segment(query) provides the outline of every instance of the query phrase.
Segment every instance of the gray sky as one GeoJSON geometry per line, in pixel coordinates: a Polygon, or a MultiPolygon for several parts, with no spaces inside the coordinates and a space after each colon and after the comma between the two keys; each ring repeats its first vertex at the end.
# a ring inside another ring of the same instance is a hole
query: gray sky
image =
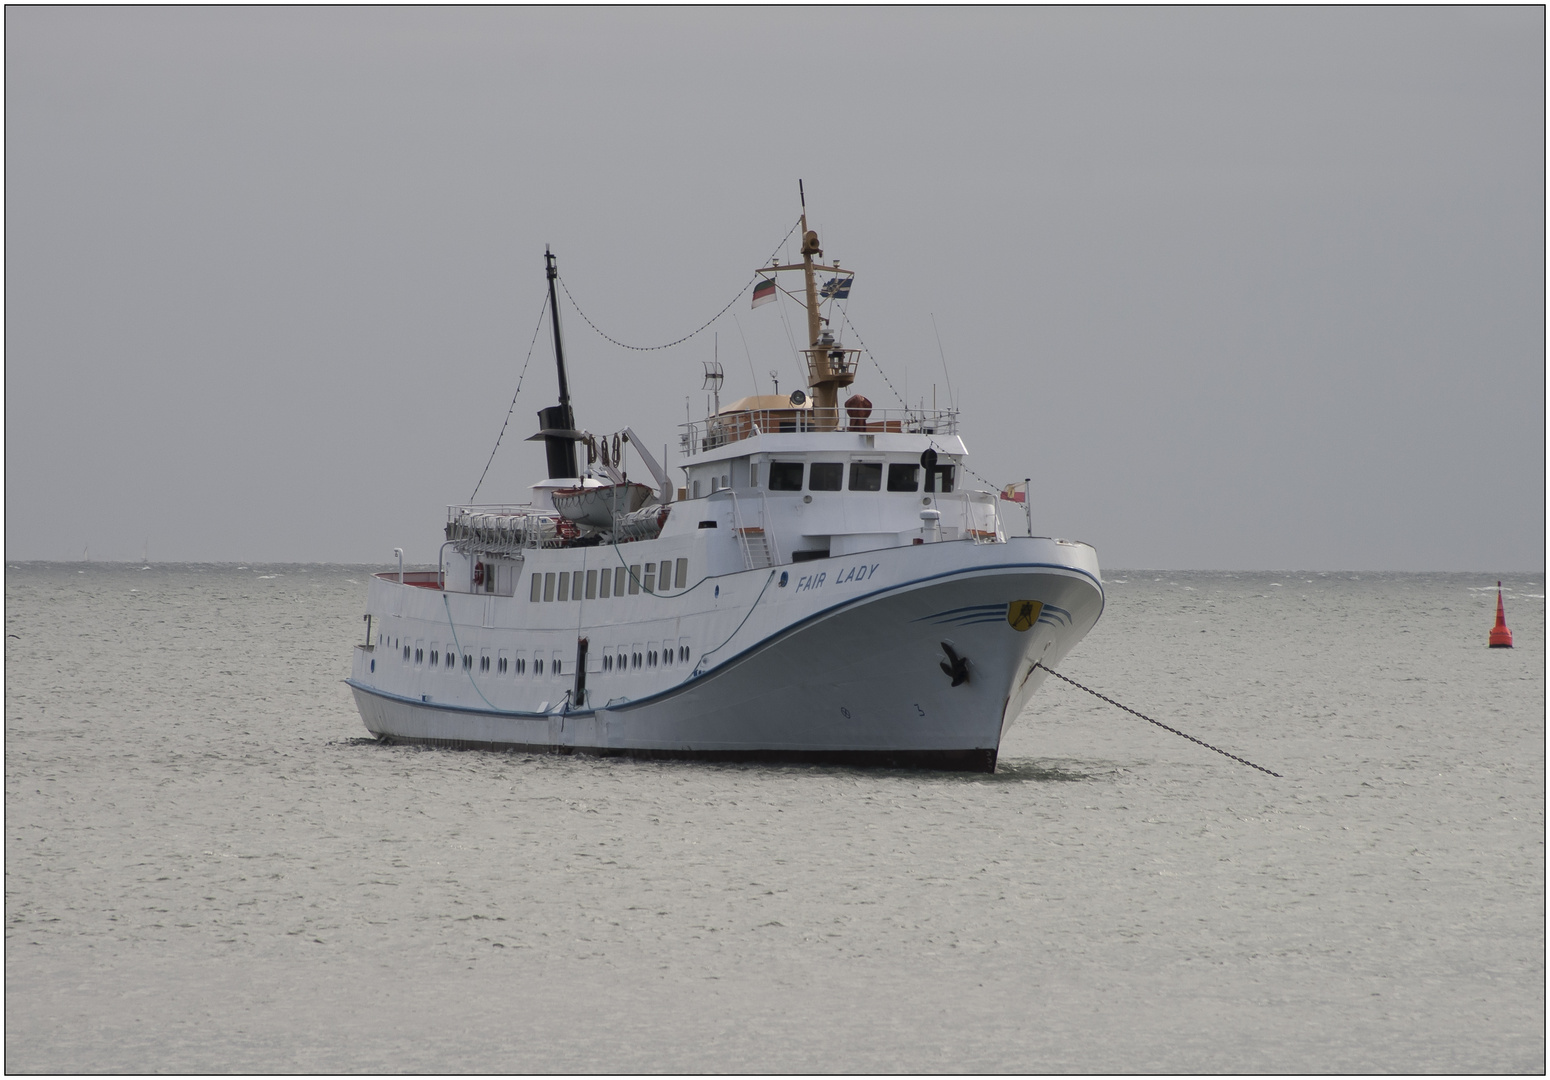
{"type": "MultiPolygon", "coordinates": [[[[947,401],[934,313],[975,470],[997,484],[1031,475],[1036,530],[1094,542],[1106,567],[1538,570],[1545,548],[1544,12],[1541,8],[607,9],[10,8],[6,10],[6,558],[151,560],[388,561],[393,545],[434,562],[446,505],[468,499],[502,424],[543,302],[542,247],[552,243],[575,300],[614,338],[650,346],[687,334],[726,304],[796,221],[799,176],[826,250],[858,272],[848,314],[899,393],[947,401]]],[[[776,304],[751,312],[746,296],[710,331],[660,353],[618,350],[561,307],[578,423],[600,433],[629,424],[657,445],[675,440],[717,335],[732,397],[779,368],[785,392],[799,372],[776,304]]],[[[542,338],[481,501],[516,499],[544,471],[534,412],[556,399],[552,354],[542,338]]],[[[900,403],[867,359],[856,387],[882,409],[900,403]]]]}

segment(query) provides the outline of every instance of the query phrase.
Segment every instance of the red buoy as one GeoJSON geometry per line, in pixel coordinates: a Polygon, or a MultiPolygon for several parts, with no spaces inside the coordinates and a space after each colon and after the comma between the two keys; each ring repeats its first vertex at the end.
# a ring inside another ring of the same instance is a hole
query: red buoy
{"type": "Polygon", "coordinates": [[[1498,601],[1495,625],[1489,635],[1489,648],[1512,648],[1512,635],[1506,624],[1501,591],[1501,582],[1498,580],[1498,601]]]}

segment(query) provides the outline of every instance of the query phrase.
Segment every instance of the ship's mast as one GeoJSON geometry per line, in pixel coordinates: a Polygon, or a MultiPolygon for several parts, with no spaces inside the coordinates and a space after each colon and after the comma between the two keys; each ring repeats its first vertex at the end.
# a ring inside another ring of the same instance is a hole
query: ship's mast
{"type": "Polygon", "coordinates": [[[545,257],[551,320],[558,376],[559,404],[539,410],[540,432],[531,438],[544,440],[549,478],[573,478],[579,476],[575,441],[577,437],[570,400],[564,359],[556,292],[557,267],[555,257],[546,245],[545,257]]]}
{"type": "Polygon", "coordinates": [[[823,253],[817,233],[808,228],[803,183],[798,181],[802,207],[800,226],[802,234],[802,263],[764,267],[763,271],[801,270],[804,276],[805,296],[809,336],[808,348],[802,350],[807,359],[810,385],[813,391],[813,421],[818,430],[835,430],[839,421],[838,390],[854,381],[859,351],[840,347],[824,326],[825,320],[821,317],[816,272],[832,273],[837,281],[852,275],[837,264],[827,266],[820,261],[823,253]]]}
{"type": "Polygon", "coordinates": [[[815,254],[821,256],[822,252],[816,232],[808,229],[805,201],[805,189],[803,183],[799,178],[799,193],[801,208],[802,252],[810,347],[817,346],[820,337],[822,320],[819,313],[817,292],[813,258],[815,254]]]}

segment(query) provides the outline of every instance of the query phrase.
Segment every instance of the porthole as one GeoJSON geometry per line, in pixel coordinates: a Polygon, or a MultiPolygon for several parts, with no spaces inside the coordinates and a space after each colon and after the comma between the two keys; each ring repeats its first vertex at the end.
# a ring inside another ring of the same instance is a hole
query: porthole
{"type": "Polygon", "coordinates": [[[370,671],[374,673],[375,669],[375,659],[373,658],[370,662],[370,671]]]}
{"type": "Polygon", "coordinates": [[[542,658],[535,658],[534,665],[535,674],[542,675],[544,668],[544,663],[542,658]]]}
{"type": "Polygon", "coordinates": [[[440,656],[438,650],[433,649],[430,653],[430,662],[433,667],[439,665],[440,656]]]}
{"type": "Polygon", "coordinates": [[[472,658],[471,654],[464,654],[462,658],[462,666],[465,671],[471,670],[472,666],[472,658]]]}
{"type": "Polygon", "coordinates": [[[445,654],[444,660],[446,667],[450,669],[454,666],[455,658],[454,654],[450,651],[445,654]]]}

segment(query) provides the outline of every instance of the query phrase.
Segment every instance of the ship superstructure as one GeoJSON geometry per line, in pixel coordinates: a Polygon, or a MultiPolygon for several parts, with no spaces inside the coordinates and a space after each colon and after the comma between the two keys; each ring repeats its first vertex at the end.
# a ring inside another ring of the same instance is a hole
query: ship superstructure
{"type": "Polygon", "coordinates": [[[859,352],[842,345],[820,314],[818,277],[848,284],[851,273],[823,259],[803,206],[801,262],[760,268],[761,279],[800,273],[808,326],[807,390],[737,400],[680,430],[679,485],[631,428],[602,438],[577,428],[569,394],[551,254],[545,256],[561,401],[538,414],[549,474],[521,504],[449,506],[439,570],[377,574],[369,584],[367,641],[356,648],[350,684],[367,727],[378,738],[449,746],[747,760],[839,761],[993,770],[1002,737],[1045,676],[1089,630],[1102,612],[1103,592],[1095,551],[1086,544],[1033,535],[1022,509],[967,484],[966,452],[954,409],[881,411],[860,395],[838,400],[855,379],[859,352]],[[637,457],[653,484],[626,477],[625,458],[637,457]]]}

